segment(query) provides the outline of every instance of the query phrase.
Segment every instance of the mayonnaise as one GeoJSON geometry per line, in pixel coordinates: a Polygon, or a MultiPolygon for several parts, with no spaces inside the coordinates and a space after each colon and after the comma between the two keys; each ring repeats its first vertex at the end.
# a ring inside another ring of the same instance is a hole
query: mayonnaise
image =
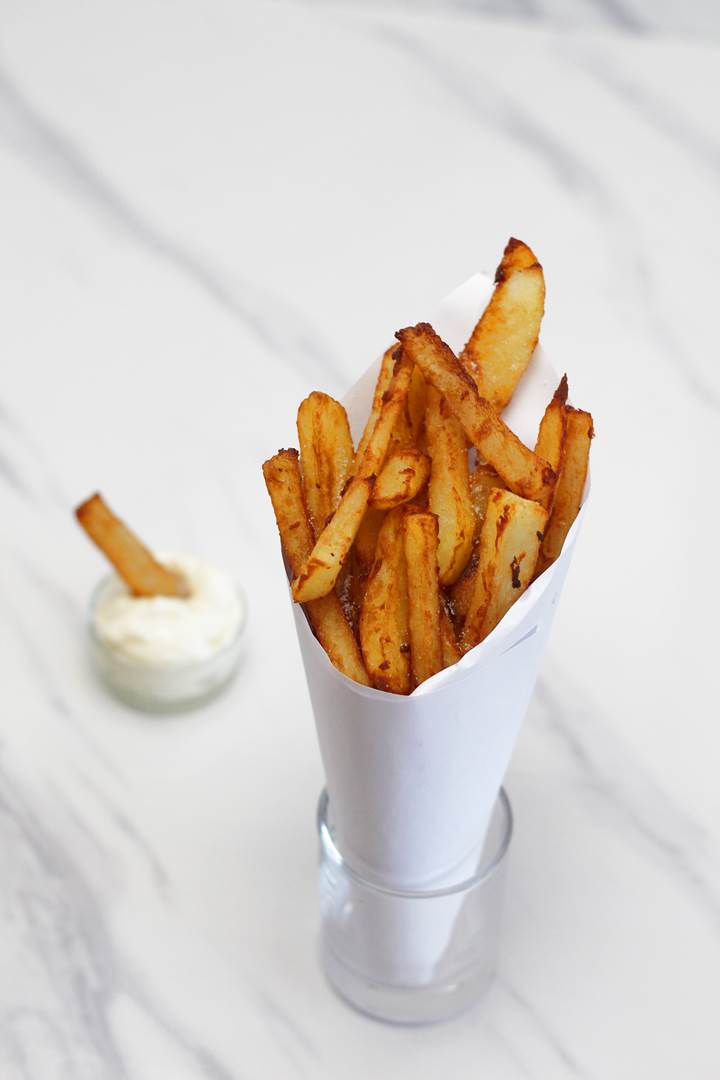
{"type": "Polygon", "coordinates": [[[188,583],[190,593],[187,598],[133,596],[120,578],[114,575],[101,587],[97,595],[92,617],[95,634],[105,647],[125,660],[144,667],[171,668],[208,660],[228,646],[237,636],[245,616],[244,604],[233,580],[220,570],[198,559],[183,555],[159,556],[164,564],[180,572],[188,583]]]}

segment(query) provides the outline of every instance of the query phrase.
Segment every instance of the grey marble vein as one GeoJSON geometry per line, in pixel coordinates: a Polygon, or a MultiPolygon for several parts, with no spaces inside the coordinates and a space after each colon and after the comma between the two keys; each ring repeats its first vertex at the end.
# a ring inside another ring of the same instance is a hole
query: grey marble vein
{"type": "Polygon", "coordinates": [[[627,289],[637,298],[647,338],[703,409],[720,410],[720,395],[688,354],[661,314],[661,305],[655,298],[652,280],[644,256],[647,247],[640,225],[615,192],[586,162],[576,146],[563,141],[510,95],[475,69],[466,72],[450,56],[413,34],[379,21],[371,31],[394,50],[401,53],[418,65],[471,114],[477,123],[489,127],[501,137],[510,141],[527,153],[532,153],[568,194],[586,200],[593,213],[606,222],[606,230],[614,251],[625,251],[626,259],[614,259],[614,288],[621,292],[627,289]]]}
{"type": "MultiPolygon", "coordinates": [[[[12,985],[0,984],[0,1058],[20,1076],[37,1080],[50,1073],[28,1063],[36,1056],[35,1040],[42,1033],[47,1065],[68,1080],[129,1080],[130,1073],[112,1024],[111,1013],[114,1002],[125,995],[187,1055],[199,1080],[237,1080],[238,1076],[166,1014],[115,949],[98,896],[64,844],[50,831],[0,759],[0,846],[5,871],[0,879],[0,899],[5,917],[0,926],[0,934],[12,935],[23,954],[22,976],[12,985]]],[[[49,809],[41,815],[44,822],[53,816],[49,809]]]]}
{"type": "Polygon", "coordinates": [[[500,975],[497,980],[499,985],[512,1000],[530,1019],[535,1027],[566,1071],[572,1076],[591,1080],[593,1074],[580,1064],[575,1057],[571,1054],[538,1008],[505,977],[500,975]]]}
{"type": "Polygon", "coordinates": [[[123,780],[121,771],[83,724],[69,704],[47,661],[44,651],[36,642],[36,638],[5,596],[0,612],[0,616],[10,627],[15,638],[21,644],[23,656],[32,679],[32,685],[39,689],[44,699],[55,715],[61,719],[75,734],[92,754],[97,762],[116,780],[123,780]]]}
{"type": "Polygon", "coordinates": [[[40,495],[58,505],[67,506],[67,499],[60,483],[45,455],[26,428],[8,408],[6,404],[0,402],[0,441],[5,444],[0,450],[0,473],[11,487],[26,501],[37,502],[40,495]],[[33,476],[32,483],[26,479],[26,473],[33,476]],[[38,464],[42,467],[40,475],[34,466],[38,464]],[[33,466],[27,466],[28,459],[33,462],[33,466]],[[38,485],[38,478],[43,482],[38,485]]]}
{"type": "Polygon", "coordinates": [[[646,19],[641,18],[636,10],[619,0],[586,0],[602,17],[604,21],[609,24],[631,32],[637,33],[648,30],[648,23],[646,19]]]}
{"type": "Polygon", "coordinates": [[[315,1072],[319,1058],[317,1048],[311,1041],[301,1027],[275,997],[265,990],[260,990],[257,995],[267,1018],[282,1040],[288,1057],[298,1075],[312,1077],[315,1072]]]}
{"type": "Polygon", "coordinates": [[[14,491],[25,499],[31,499],[30,492],[21,478],[19,473],[11,459],[4,453],[0,449],[0,476],[14,491]]]}
{"type": "MultiPolygon", "coordinates": [[[[577,689],[566,698],[573,701],[571,717],[564,699],[552,691],[546,679],[540,679],[535,692],[546,728],[562,741],[590,789],[624,825],[623,833],[641,841],[647,853],[657,860],[670,873],[678,876],[716,930],[720,930],[720,866],[709,849],[708,839],[704,831],[681,810],[646,772],[625,746],[618,745],[618,739],[599,717],[577,689]]],[[[562,683],[567,687],[567,678],[564,674],[562,683]]]]}
{"type": "Polygon", "coordinates": [[[666,97],[661,97],[618,66],[618,58],[610,51],[584,45],[579,45],[570,50],[561,45],[557,51],[566,63],[570,63],[583,77],[591,79],[618,99],[624,107],[632,110],[648,125],[693,158],[716,179],[720,176],[720,142],[697,126],[692,115],[680,110],[674,102],[666,97]]]}
{"type": "Polygon", "coordinates": [[[80,785],[85,788],[103,809],[106,815],[112,823],[134,846],[150,870],[151,877],[159,893],[163,899],[168,900],[170,883],[168,874],[157,855],[147,840],[125,812],[105,795],[91,778],[84,773],[78,776],[80,785]]]}
{"type": "Polygon", "coordinates": [[[162,260],[201,290],[231,316],[239,320],[266,348],[304,365],[309,377],[335,380],[337,390],[345,384],[346,374],[337,363],[331,350],[323,346],[320,331],[310,325],[285,299],[235,275],[231,279],[201,254],[155,225],[103,173],[87,154],[33,105],[6,70],[0,68],[0,140],[20,156],[43,179],[70,194],[82,207],[93,209],[145,251],[162,260]]]}

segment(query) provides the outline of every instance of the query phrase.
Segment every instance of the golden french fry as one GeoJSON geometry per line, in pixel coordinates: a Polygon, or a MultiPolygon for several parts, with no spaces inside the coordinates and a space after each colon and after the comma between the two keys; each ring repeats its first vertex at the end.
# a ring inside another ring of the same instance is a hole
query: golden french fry
{"type": "MultiPolygon", "coordinates": [[[[566,433],[566,404],[568,389],[567,376],[563,375],[552,399],[548,405],[541,421],[535,448],[536,454],[549,463],[558,476],[560,472],[566,433]]],[[[551,507],[555,489],[546,497],[545,504],[548,509],[551,507]]]]}
{"type": "Polygon", "coordinates": [[[440,626],[442,642],[443,668],[446,668],[457,662],[462,657],[462,651],[458,643],[453,623],[444,601],[442,601],[440,608],[440,626]]]}
{"type": "Polygon", "coordinates": [[[389,510],[415,497],[427,481],[430,474],[430,460],[426,455],[415,449],[408,449],[391,454],[386,460],[382,470],[375,482],[369,504],[372,509],[389,510]]]}
{"type": "Polygon", "coordinates": [[[378,537],[376,557],[367,585],[359,622],[360,645],[368,673],[375,688],[398,694],[409,694],[411,684],[406,563],[404,549],[403,508],[397,508],[386,515],[378,537]]]}
{"type": "Polygon", "coordinates": [[[296,602],[304,603],[327,595],[334,589],[344,562],[347,557],[365,513],[374,481],[371,477],[355,477],[348,485],[333,516],[320,534],[310,554],[292,582],[292,593],[296,602]]]}
{"type": "Polygon", "coordinates": [[[479,394],[500,411],[508,404],[520,378],[528,366],[537,343],[544,310],[545,286],[542,268],[529,248],[518,241],[511,241],[496,272],[496,288],[460,357],[460,362],[476,384],[479,394]]]}
{"type": "Polygon", "coordinates": [[[560,554],[566,537],[580,509],[587,473],[591,440],[594,436],[593,421],[590,413],[566,406],[566,419],[567,427],[560,476],[557,483],[551,516],[545,532],[537,567],[537,574],[542,573],[560,554]]]}
{"type": "Polygon", "coordinates": [[[187,597],[190,591],[182,575],[162,565],[141,542],[138,538],[110,509],[100,494],[96,493],[76,508],[75,515],[82,528],[106,556],[134,595],[147,597],[154,596],[187,597]]]}
{"type": "Polygon", "coordinates": [[[405,514],[404,525],[404,537],[407,574],[409,636],[412,678],[415,687],[443,668],[443,647],[440,620],[440,599],[438,575],[438,520],[434,513],[408,510],[405,514]]]}
{"type": "Polygon", "coordinates": [[[449,585],[456,581],[467,563],[471,553],[475,523],[469,484],[468,457],[465,435],[461,426],[434,385],[427,387],[427,400],[425,426],[428,451],[432,462],[428,493],[429,508],[439,519],[439,538],[438,561],[441,585],[449,585]]]}
{"type": "MultiPolygon", "coordinates": [[[[272,501],[284,554],[292,574],[297,575],[311,552],[313,544],[313,535],[303,498],[302,483],[297,450],[282,450],[262,465],[265,482],[272,501]]],[[[332,592],[324,597],[303,605],[312,629],[334,666],[351,679],[365,685],[370,685],[358,645],[345,616],[339,598],[332,592]]]]}
{"type": "Polygon", "coordinates": [[[475,575],[479,560],[479,535],[473,540],[473,546],[470,558],[463,572],[455,583],[448,589],[454,625],[457,633],[461,632],[472,597],[475,584],[475,575]]]}
{"type": "Polygon", "coordinates": [[[368,578],[374,562],[378,536],[386,515],[385,511],[368,508],[357,533],[351,554],[353,559],[354,566],[353,581],[353,600],[358,609],[361,609],[368,578]]]}
{"type": "Polygon", "coordinates": [[[478,464],[470,474],[470,494],[475,515],[475,530],[470,558],[463,572],[450,589],[450,596],[457,630],[461,629],[472,597],[475,571],[479,560],[479,551],[480,535],[490,493],[493,488],[504,488],[502,480],[492,467],[486,464],[478,464]]]}
{"type": "Polygon", "coordinates": [[[371,410],[358,446],[355,461],[355,467],[364,456],[368,444],[380,417],[386,393],[390,385],[393,375],[395,363],[395,354],[400,350],[396,342],[386,350],[382,358],[373,398],[371,410]]]}
{"type": "Polygon", "coordinates": [[[354,552],[360,564],[369,570],[374,562],[378,536],[386,514],[382,511],[368,508],[355,538],[354,552]]]}
{"type": "Polygon", "coordinates": [[[347,415],[343,406],[325,393],[314,391],[302,402],[298,410],[297,421],[305,499],[314,534],[317,538],[336,509],[354,462],[354,450],[347,415]]]}
{"type": "Polygon", "coordinates": [[[407,402],[407,409],[413,434],[414,443],[418,448],[424,425],[426,402],[426,385],[424,377],[419,368],[415,367],[413,369],[407,402]]]}
{"type": "Polygon", "coordinates": [[[492,631],[516,600],[520,597],[532,580],[548,512],[536,502],[521,498],[508,491],[494,489],[490,495],[481,532],[478,564],[475,574],[473,592],[462,631],[462,643],[465,650],[474,647],[492,631]]]}
{"type": "Polygon", "coordinates": [[[421,323],[414,327],[403,329],[396,334],[403,347],[403,355],[420,367],[427,381],[433,384],[444,398],[451,412],[460,422],[468,438],[487,461],[494,467],[510,490],[523,497],[541,500],[554,486],[555,474],[551,467],[524,445],[502,420],[492,406],[478,395],[476,387],[448,346],[439,338],[430,325],[421,323]]]}
{"type": "Polygon", "coordinates": [[[489,465],[479,464],[469,475],[470,494],[476,521],[475,535],[478,539],[488,500],[492,488],[504,488],[502,480],[493,468],[489,465]]]}
{"type": "Polygon", "coordinates": [[[358,452],[355,469],[356,476],[362,478],[378,476],[383,466],[394,429],[405,406],[412,376],[412,363],[401,354],[395,362],[394,372],[383,398],[379,416],[362,453],[358,452]]]}

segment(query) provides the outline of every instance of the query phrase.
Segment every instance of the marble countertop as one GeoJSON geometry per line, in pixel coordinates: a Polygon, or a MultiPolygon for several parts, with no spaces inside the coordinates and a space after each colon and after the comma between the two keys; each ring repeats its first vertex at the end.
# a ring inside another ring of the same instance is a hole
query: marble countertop
{"type": "Polygon", "coordinates": [[[410,5],[165,3],[10,0],[0,10],[0,207],[3,377],[0,392],[0,622],[2,697],[0,716],[0,1068],[1,1080],[211,1080],[454,1076],[714,1080],[720,1073],[720,889],[715,546],[718,412],[717,253],[720,240],[720,40],[706,4],[697,20],[640,19],[640,1],[605,0],[590,19],[563,19],[564,0],[536,5],[533,18],[495,18],[499,5],[410,5]],[[570,371],[573,400],[595,414],[593,496],[540,680],[507,780],[517,817],[500,976],[483,1006],[444,1026],[407,1031],[369,1022],[343,1006],[326,987],[317,966],[314,806],[323,779],[259,461],[293,438],[296,403],[313,387],[341,394],[399,326],[422,319],[439,298],[478,269],[493,268],[509,234],[530,241],[545,265],[549,300],[542,340],[559,368],[570,371]],[[98,487],[155,547],[198,552],[230,568],[250,593],[250,645],[241,675],[227,694],[200,712],[159,720],[134,713],[107,697],[89,672],[82,631],[87,599],[103,564],[78,531],[69,508],[98,487]]]}

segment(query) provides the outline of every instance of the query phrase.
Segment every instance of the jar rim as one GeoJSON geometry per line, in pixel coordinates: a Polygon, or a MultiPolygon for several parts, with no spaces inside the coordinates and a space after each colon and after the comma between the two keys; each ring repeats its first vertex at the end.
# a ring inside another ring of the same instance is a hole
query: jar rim
{"type": "Polygon", "coordinates": [[[501,786],[491,814],[496,813],[499,808],[503,816],[501,836],[493,851],[486,857],[483,851],[479,868],[473,875],[456,884],[438,888],[424,889],[403,889],[390,887],[369,879],[352,867],[342,855],[335,843],[327,821],[329,802],[328,788],[323,788],[318,801],[316,820],[318,835],[323,852],[352,879],[369,891],[405,899],[437,899],[469,891],[483,884],[493,876],[502,864],[509,848],[514,829],[514,817],[511,804],[505,789],[501,786]]]}
{"type": "MultiPolygon", "coordinates": [[[[200,667],[221,660],[238,648],[239,642],[244,635],[248,619],[248,598],[244,588],[233,577],[232,582],[240,604],[241,616],[232,637],[217,650],[206,657],[152,664],[154,669],[169,672],[200,667]]],[[[116,571],[110,570],[97,581],[91,592],[86,612],[85,624],[87,633],[92,643],[112,656],[116,664],[129,670],[145,670],[148,665],[113,650],[111,645],[99,635],[95,623],[95,613],[98,602],[104,589],[119,576],[116,571]]]]}

